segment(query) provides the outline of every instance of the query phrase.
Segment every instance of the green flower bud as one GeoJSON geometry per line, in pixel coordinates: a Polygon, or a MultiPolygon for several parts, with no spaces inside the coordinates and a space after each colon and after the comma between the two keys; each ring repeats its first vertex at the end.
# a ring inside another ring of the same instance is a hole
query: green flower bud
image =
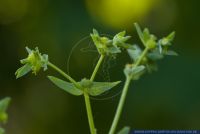
{"type": "Polygon", "coordinates": [[[16,71],[16,73],[15,73],[17,78],[21,77],[26,74],[32,70],[32,71],[35,75],[39,72],[41,68],[44,68],[44,71],[47,70],[48,59],[48,55],[44,54],[43,55],[40,53],[38,48],[36,46],[35,50],[32,50],[27,47],[26,46],[27,53],[28,51],[28,56],[27,58],[20,61],[20,62],[25,65],[23,66],[16,71]]]}
{"type": "Polygon", "coordinates": [[[85,89],[86,88],[90,88],[92,85],[93,84],[92,81],[89,80],[85,78],[81,80],[80,85],[83,86],[81,87],[85,89]]]}

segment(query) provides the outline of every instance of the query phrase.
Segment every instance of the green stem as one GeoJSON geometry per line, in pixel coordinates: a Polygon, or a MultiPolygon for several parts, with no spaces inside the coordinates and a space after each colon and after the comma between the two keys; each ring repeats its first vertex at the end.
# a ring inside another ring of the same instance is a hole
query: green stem
{"type": "Polygon", "coordinates": [[[131,78],[128,77],[126,80],[123,90],[120,100],[119,104],[118,105],[114,120],[113,121],[112,125],[110,129],[109,134],[114,134],[115,131],[118,123],[119,121],[120,116],[122,112],[122,110],[125,100],[128,90],[131,79],[131,78]]]}
{"type": "MultiPolygon", "coordinates": [[[[114,134],[118,123],[119,121],[120,115],[121,117],[122,110],[126,97],[128,90],[128,89],[131,79],[130,77],[127,77],[126,80],[124,87],[122,91],[122,93],[117,109],[112,125],[110,129],[109,134],[114,134]]],[[[139,58],[135,63],[134,66],[136,67],[140,65],[142,60],[145,56],[147,53],[149,49],[149,48],[146,47],[139,58]]]]}
{"type": "Polygon", "coordinates": [[[134,65],[135,65],[136,68],[141,62],[149,50],[149,48],[147,46],[142,53],[140,57],[136,62],[134,65]]]}
{"type": "Polygon", "coordinates": [[[92,112],[91,105],[88,93],[86,92],[84,92],[84,96],[86,107],[88,119],[89,124],[90,128],[90,130],[91,134],[96,134],[96,129],[94,123],[93,116],[92,112]]]}
{"type": "Polygon", "coordinates": [[[98,61],[98,63],[97,63],[95,68],[90,79],[92,81],[93,81],[95,77],[100,66],[105,56],[103,55],[101,55],[98,61]]]}
{"type": "MultiPolygon", "coordinates": [[[[88,93],[86,92],[84,92],[84,95],[86,107],[88,119],[89,123],[90,129],[91,134],[96,134],[96,129],[94,123],[93,116],[92,112],[91,105],[88,93]]],[[[90,79],[92,81],[93,81],[97,73],[97,71],[98,71],[101,64],[104,58],[104,54],[103,56],[102,54],[98,61],[98,63],[97,63],[90,79]]]]}
{"type": "Polygon", "coordinates": [[[80,88],[80,85],[71,77],[59,68],[50,62],[48,62],[48,66],[49,66],[58,72],[71,82],[78,88],[80,88]]]}

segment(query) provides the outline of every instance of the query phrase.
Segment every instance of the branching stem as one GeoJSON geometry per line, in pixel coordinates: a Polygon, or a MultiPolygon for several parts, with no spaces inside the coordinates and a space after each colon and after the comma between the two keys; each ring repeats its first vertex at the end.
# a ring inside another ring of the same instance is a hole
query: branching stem
{"type": "MultiPolygon", "coordinates": [[[[127,77],[125,83],[125,85],[124,85],[120,99],[116,112],[113,122],[110,129],[109,134],[114,134],[118,123],[121,115],[122,111],[125,101],[128,90],[128,88],[130,84],[131,78],[129,77],[127,77]]],[[[146,47],[139,58],[135,63],[134,66],[136,67],[140,65],[141,63],[141,62],[146,55],[149,49],[149,48],[146,47]]]]}
{"type": "MultiPolygon", "coordinates": [[[[88,118],[90,129],[91,134],[95,134],[97,133],[96,130],[94,123],[93,115],[92,112],[90,100],[89,96],[87,92],[84,92],[84,95],[86,107],[88,118]]],[[[104,58],[104,55],[101,55],[98,61],[92,74],[90,80],[93,81],[97,73],[102,62],[104,58]]]]}
{"type": "Polygon", "coordinates": [[[71,82],[78,88],[80,88],[80,85],[71,77],[59,68],[55,65],[50,62],[48,62],[48,66],[49,66],[58,72],[71,82]]]}

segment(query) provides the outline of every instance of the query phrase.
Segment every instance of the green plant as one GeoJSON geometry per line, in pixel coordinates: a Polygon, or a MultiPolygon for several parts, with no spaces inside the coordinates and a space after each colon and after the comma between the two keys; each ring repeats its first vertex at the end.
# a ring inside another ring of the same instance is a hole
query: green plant
{"type": "MultiPolygon", "coordinates": [[[[1,100],[0,101],[0,123],[5,124],[7,122],[8,118],[8,114],[6,112],[7,109],[11,99],[8,97],[5,98],[1,100]]],[[[5,132],[5,131],[1,126],[0,128],[0,134],[4,134],[5,132]]]]}
{"type": "MultiPolygon", "coordinates": [[[[111,89],[120,83],[122,81],[112,82],[95,82],[95,77],[105,57],[108,56],[115,57],[124,50],[127,50],[133,62],[131,64],[127,64],[124,70],[125,75],[126,79],[122,93],[119,103],[109,134],[114,134],[122,111],[128,89],[129,86],[132,80],[138,80],[146,71],[151,72],[157,69],[156,61],[162,59],[166,55],[178,55],[174,51],[168,50],[175,35],[174,31],[166,37],[159,40],[157,40],[156,36],[150,33],[148,29],[146,28],[142,31],[137,23],[135,23],[136,30],[145,48],[143,51],[138,45],[132,45],[126,42],[132,37],[126,36],[126,32],[124,31],[117,34],[111,39],[104,36],[100,36],[98,32],[94,29],[91,37],[99,53],[100,57],[98,61],[90,78],[89,79],[85,78],[78,82],[76,81],[70,76],[49,61],[48,55],[44,54],[42,55],[37,47],[33,50],[26,47],[28,53],[28,57],[20,62],[24,65],[16,71],[16,78],[20,78],[32,70],[32,73],[36,75],[43,67],[44,72],[50,67],[55,70],[66,78],[69,82],[63,80],[53,76],[48,76],[49,80],[61,89],[73,95],[78,96],[84,95],[85,102],[87,113],[90,129],[91,134],[96,134],[97,132],[94,124],[91,106],[89,96],[97,96],[111,89]]],[[[128,134],[130,129],[129,127],[125,127],[117,134],[128,134]]]]}

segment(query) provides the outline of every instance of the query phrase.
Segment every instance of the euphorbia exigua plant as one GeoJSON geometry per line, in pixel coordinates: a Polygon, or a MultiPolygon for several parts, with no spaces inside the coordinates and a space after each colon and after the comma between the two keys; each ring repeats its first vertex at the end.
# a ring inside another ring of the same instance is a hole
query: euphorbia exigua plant
{"type": "MultiPolygon", "coordinates": [[[[78,96],[83,95],[85,100],[86,107],[87,113],[90,129],[91,134],[96,134],[97,130],[94,123],[93,118],[92,110],[89,96],[97,96],[111,89],[120,83],[122,81],[110,82],[96,82],[95,77],[105,57],[118,57],[116,55],[126,50],[133,61],[125,66],[124,72],[126,79],[124,86],[114,119],[112,125],[110,129],[109,134],[114,134],[116,131],[117,125],[119,121],[125,100],[129,85],[130,85],[131,81],[137,80],[146,72],[151,72],[157,69],[156,61],[162,59],[166,55],[177,55],[176,52],[169,49],[174,38],[176,32],[173,32],[167,36],[162,38],[158,40],[156,36],[150,33],[146,27],[143,31],[136,22],[135,26],[140,39],[144,47],[144,51],[137,45],[130,43],[126,43],[131,37],[126,35],[125,31],[119,33],[115,35],[112,39],[104,36],[100,36],[98,32],[94,29],[91,37],[96,47],[99,54],[99,59],[90,78],[84,78],[80,81],[77,81],[53,64],[48,60],[48,55],[44,54],[42,55],[37,47],[33,50],[26,47],[28,53],[28,57],[20,62],[24,65],[16,71],[16,77],[19,78],[31,71],[36,75],[43,67],[44,72],[50,67],[65,77],[67,81],[61,79],[53,76],[48,76],[49,80],[61,89],[73,95],[78,96]]],[[[118,134],[129,134],[129,127],[124,127],[118,134]]]]}

